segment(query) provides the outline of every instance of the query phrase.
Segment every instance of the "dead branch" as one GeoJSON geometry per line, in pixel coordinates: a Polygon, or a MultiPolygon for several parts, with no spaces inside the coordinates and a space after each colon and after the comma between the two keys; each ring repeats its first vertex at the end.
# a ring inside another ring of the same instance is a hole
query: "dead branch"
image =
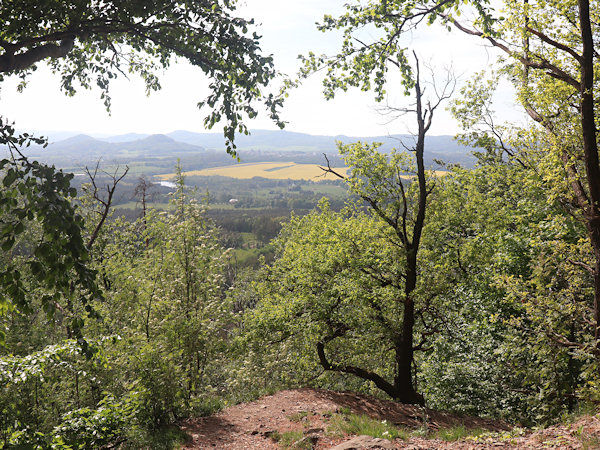
{"type": "Polygon", "coordinates": [[[101,229],[110,211],[113,199],[114,193],[118,184],[127,174],[130,168],[127,165],[124,171],[120,176],[117,175],[119,168],[117,168],[113,174],[107,174],[111,179],[111,183],[106,185],[106,198],[103,198],[100,194],[100,190],[97,185],[96,180],[99,168],[100,161],[98,161],[94,169],[93,173],[86,166],[85,171],[90,179],[91,184],[93,189],[92,194],[93,199],[97,201],[101,206],[100,210],[96,212],[101,216],[89,239],[87,245],[88,250],[91,249],[98,236],[101,229]]]}

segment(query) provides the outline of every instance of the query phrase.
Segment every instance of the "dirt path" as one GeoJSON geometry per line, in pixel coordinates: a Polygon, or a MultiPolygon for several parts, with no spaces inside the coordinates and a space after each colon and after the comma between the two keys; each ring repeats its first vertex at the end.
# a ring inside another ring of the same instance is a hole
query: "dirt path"
{"type": "Polygon", "coordinates": [[[298,389],[279,392],[250,403],[236,405],[209,417],[189,420],[180,425],[191,437],[184,449],[220,449],[235,450],[284,448],[278,441],[285,432],[295,431],[300,438],[292,448],[341,450],[386,448],[409,449],[457,449],[462,450],[487,449],[600,449],[600,415],[582,417],[574,423],[550,427],[539,431],[512,430],[503,422],[467,417],[461,417],[355,394],[313,389],[298,389]],[[423,430],[426,426],[432,432],[462,424],[468,428],[483,428],[493,432],[490,436],[451,442],[409,434],[406,440],[397,439],[392,441],[332,433],[331,420],[336,413],[348,411],[358,414],[364,414],[380,421],[384,420],[407,430],[423,430]]]}
{"type": "Polygon", "coordinates": [[[277,449],[282,447],[276,442],[277,437],[289,431],[298,431],[304,438],[298,443],[301,448],[325,449],[336,448],[391,448],[414,449],[561,448],[594,448],[594,436],[599,437],[600,423],[597,418],[591,418],[585,423],[576,423],[569,426],[555,427],[535,433],[524,434],[519,436],[505,434],[479,441],[468,440],[453,442],[412,436],[407,440],[386,441],[363,438],[362,444],[352,440],[357,436],[333,434],[329,432],[329,421],[333,413],[347,410],[389,422],[406,429],[422,429],[426,426],[433,431],[462,424],[469,428],[484,428],[496,432],[508,430],[508,426],[500,422],[468,417],[460,417],[356,394],[312,389],[298,389],[279,392],[250,403],[236,405],[209,417],[186,421],[181,427],[192,437],[184,449],[277,449]]]}

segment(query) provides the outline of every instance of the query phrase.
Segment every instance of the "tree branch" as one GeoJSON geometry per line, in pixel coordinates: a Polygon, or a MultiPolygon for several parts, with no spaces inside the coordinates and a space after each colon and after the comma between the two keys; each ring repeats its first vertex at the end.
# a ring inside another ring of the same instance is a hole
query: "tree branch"
{"type": "Polygon", "coordinates": [[[362,379],[372,381],[377,387],[385,392],[392,397],[395,398],[395,390],[392,384],[379,375],[375,373],[358,367],[333,364],[328,360],[325,351],[325,345],[338,337],[345,335],[346,330],[342,329],[338,329],[331,335],[327,336],[316,344],[317,352],[321,366],[326,370],[355,375],[362,379]]]}
{"type": "Polygon", "coordinates": [[[587,271],[592,277],[595,273],[595,272],[594,268],[587,264],[583,262],[579,261],[575,261],[568,258],[567,261],[568,262],[573,265],[576,266],[580,267],[587,271]]]}
{"type": "Polygon", "coordinates": [[[0,56],[0,73],[17,71],[26,69],[36,63],[46,58],[59,58],[64,57],[74,48],[74,37],[62,40],[59,45],[53,44],[47,44],[33,48],[23,53],[16,54],[12,53],[6,53],[0,56]]]}
{"type": "Polygon", "coordinates": [[[469,35],[481,37],[489,42],[495,47],[500,49],[509,55],[520,61],[524,66],[536,69],[549,70],[548,75],[565,82],[580,91],[580,82],[570,75],[555,65],[544,59],[538,56],[540,60],[539,62],[533,61],[513,51],[507,46],[498,41],[491,36],[485,34],[477,30],[468,29],[457,21],[446,15],[440,15],[445,19],[453,24],[459,30],[469,35]]]}
{"type": "Polygon", "coordinates": [[[562,50],[566,52],[572,56],[579,62],[581,62],[581,56],[576,51],[571,48],[552,39],[543,33],[542,33],[527,26],[525,30],[531,33],[538,37],[543,41],[556,48],[562,50]]]}
{"type": "Polygon", "coordinates": [[[127,175],[129,168],[127,165],[125,170],[121,176],[117,177],[116,173],[111,176],[112,180],[112,185],[106,185],[107,195],[106,201],[100,197],[96,183],[96,178],[99,165],[99,161],[92,175],[87,166],[85,169],[94,189],[92,194],[94,199],[100,203],[103,207],[98,213],[100,214],[100,219],[90,237],[86,246],[88,250],[91,249],[96,240],[103,225],[110,211],[114,193],[118,183],[127,175]]]}

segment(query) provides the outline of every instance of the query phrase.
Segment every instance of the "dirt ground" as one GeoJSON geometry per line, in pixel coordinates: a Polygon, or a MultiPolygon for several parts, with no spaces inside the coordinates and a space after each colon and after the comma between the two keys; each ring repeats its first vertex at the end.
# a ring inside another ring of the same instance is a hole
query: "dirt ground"
{"type": "Polygon", "coordinates": [[[506,423],[470,417],[461,417],[361,395],[306,388],[282,391],[255,401],[230,407],[212,416],[185,421],[180,426],[190,437],[184,449],[281,449],[275,437],[289,431],[300,431],[304,437],[295,448],[332,449],[338,450],[376,448],[421,449],[545,449],[549,448],[572,449],[600,449],[600,416],[585,416],[571,424],[556,426],[537,431],[513,430],[506,423]],[[341,436],[328,432],[330,416],[335,413],[349,410],[357,414],[365,414],[377,420],[385,420],[407,430],[428,428],[433,431],[462,424],[468,428],[486,428],[490,433],[478,438],[467,438],[460,441],[450,442],[424,437],[412,436],[408,439],[390,441],[349,435],[341,436]]]}

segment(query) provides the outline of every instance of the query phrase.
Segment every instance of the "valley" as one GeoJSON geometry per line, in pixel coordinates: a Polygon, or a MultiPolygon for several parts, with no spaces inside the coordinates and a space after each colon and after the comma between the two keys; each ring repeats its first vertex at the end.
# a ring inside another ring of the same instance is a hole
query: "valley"
{"type": "MultiPolygon", "coordinates": [[[[371,137],[319,136],[283,131],[253,130],[249,136],[240,136],[238,143],[240,162],[225,152],[222,135],[218,133],[196,133],[180,130],[164,135],[130,134],[97,138],[81,134],[70,135],[63,133],[50,134],[47,148],[33,146],[27,150],[27,156],[76,174],[72,184],[81,192],[82,187],[90,181],[86,171],[98,167],[97,182],[102,186],[127,169],[129,173],[117,186],[113,199],[114,217],[124,217],[128,220],[133,220],[141,215],[141,204],[135,188],[143,178],[148,184],[148,206],[162,210],[170,208],[169,201],[175,188],[172,182],[176,165],[180,165],[189,192],[208,207],[208,214],[222,230],[223,244],[234,248],[237,265],[257,265],[260,256],[272,257],[272,250],[268,244],[278,234],[282,223],[293,213],[303,215],[315,207],[321,198],[327,197],[335,210],[341,209],[349,195],[343,181],[321,169],[326,163],[325,155],[333,167],[341,174],[346,174],[344,163],[337,153],[336,142],[382,142],[381,151],[389,151],[401,142],[408,146],[412,138],[406,135],[371,137]]],[[[474,165],[474,158],[470,153],[472,149],[458,145],[451,136],[433,136],[427,139],[431,149],[426,163],[433,169],[439,169],[441,160],[450,164],[474,165]]]]}

